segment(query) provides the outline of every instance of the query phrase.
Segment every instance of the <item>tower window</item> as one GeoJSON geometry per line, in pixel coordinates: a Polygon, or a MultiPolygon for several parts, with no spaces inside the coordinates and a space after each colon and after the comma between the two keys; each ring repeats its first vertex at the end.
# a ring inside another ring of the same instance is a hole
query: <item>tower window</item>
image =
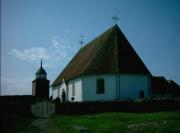
{"type": "Polygon", "coordinates": [[[104,94],[104,79],[97,79],[96,82],[96,93],[99,94],[104,94]]]}

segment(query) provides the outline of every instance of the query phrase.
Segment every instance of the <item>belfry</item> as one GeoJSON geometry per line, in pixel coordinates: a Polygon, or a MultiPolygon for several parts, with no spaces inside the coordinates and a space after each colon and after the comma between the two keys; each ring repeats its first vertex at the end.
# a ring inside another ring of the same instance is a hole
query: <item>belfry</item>
{"type": "Polygon", "coordinates": [[[36,97],[36,98],[43,99],[48,99],[49,97],[49,80],[47,80],[47,74],[43,67],[42,66],[42,58],[41,61],[40,67],[36,73],[36,77],[35,80],[32,81],[32,95],[36,97]]]}

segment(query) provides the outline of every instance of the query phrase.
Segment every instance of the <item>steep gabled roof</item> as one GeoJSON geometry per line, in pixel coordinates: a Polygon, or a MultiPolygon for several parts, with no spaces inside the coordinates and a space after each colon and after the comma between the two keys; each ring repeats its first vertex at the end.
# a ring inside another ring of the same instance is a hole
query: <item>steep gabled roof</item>
{"type": "Polygon", "coordinates": [[[151,74],[137,54],[128,41],[119,28],[118,25],[115,25],[109,29],[89,43],[80,49],[79,51],[72,59],[69,63],[60,74],[53,83],[52,86],[55,86],[61,83],[63,78],[67,80],[83,75],[107,74],[122,73],[142,74],[146,74],[151,75],[151,74]]]}

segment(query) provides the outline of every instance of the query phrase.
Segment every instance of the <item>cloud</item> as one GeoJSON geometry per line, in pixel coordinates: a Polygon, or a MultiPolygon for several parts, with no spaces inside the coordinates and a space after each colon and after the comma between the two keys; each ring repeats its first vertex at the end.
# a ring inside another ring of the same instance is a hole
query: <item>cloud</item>
{"type": "MultiPolygon", "coordinates": [[[[49,40],[50,40],[49,44],[39,47],[31,47],[23,49],[14,48],[9,50],[9,55],[16,59],[25,63],[29,63],[34,65],[32,66],[37,66],[37,68],[39,67],[40,59],[43,58],[43,67],[50,72],[50,68],[54,72],[60,72],[58,71],[64,68],[64,67],[79,48],[75,45],[72,45],[72,41],[68,38],[65,38],[56,36],[52,36],[49,40]]],[[[2,76],[1,82],[2,94],[14,95],[18,94],[19,95],[32,94],[32,82],[33,78],[30,79],[26,77],[32,77],[32,75],[26,76],[20,75],[20,73],[17,75],[10,75],[12,76],[7,75],[3,78],[2,76]]],[[[50,75],[49,72],[48,75],[50,75]]]]}
{"type": "Polygon", "coordinates": [[[52,46],[56,46],[55,47],[59,45],[59,43],[56,36],[51,38],[52,44],[52,46]]]}
{"type": "MultiPolygon", "coordinates": [[[[10,49],[9,54],[11,56],[14,58],[19,59],[19,61],[21,61],[33,64],[33,66],[35,66],[39,67],[40,59],[43,58],[43,67],[51,69],[53,69],[53,71],[59,70],[63,68],[74,54],[76,51],[76,47],[74,46],[73,48],[71,40],[68,38],[60,38],[56,36],[54,36],[50,38],[50,42],[48,45],[41,47],[33,47],[22,49],[18,49],[16,48],[10,49]]],[[[27,75],[26,77],[22,75],[14,75],[10,76],[6,75],[6,77],[2,77],[1,82],[2,94],[14,95],[16,94],[20,95],[27,94],[32,94],[32,82],[33,78],[27,79],[27,75]]],[[[30,78],[33,75],[29,75],[30,78]]]]}
{"type": "Polygon", "coordinates": [[[72,48],[70,39],[66,38],[60,38],[60,39],[56,36],[50,38],[51,42],[49,46],[47,47],[34,47],[21,50],[17,49],[11,49],[9,53],[11,55],[23,61],[24,61],[37,64],[39,65],[39,62],[42,57],[47,63],[45,66],[51,68],[57,67],[61,65],[64,65],[64,62],[67,62],[69,59],[69,57],[72,52],[73,48],[72,48]]]}
{"type": "Polygon", "coordinates": [[[70,39],[66,38],[61,38],[58,40],[59,39],[55,36],[56,37],[52,37],[51,40],[52,44],[51,45],[56,48],[71,48],[70,43],[71,45],[71,43],[70,39]]]}
{"type": "Polygon", "coordinates": [[[40,58],[48,59],[50,58],[48,54],[46,49],[41,47],[35,47],[33,48],[25,49],[21,51],[16,49],[11,49],[9,53],[12,55],[14,55],[20,59],[26,61],[34,61],[42,59],[40,58]]]}

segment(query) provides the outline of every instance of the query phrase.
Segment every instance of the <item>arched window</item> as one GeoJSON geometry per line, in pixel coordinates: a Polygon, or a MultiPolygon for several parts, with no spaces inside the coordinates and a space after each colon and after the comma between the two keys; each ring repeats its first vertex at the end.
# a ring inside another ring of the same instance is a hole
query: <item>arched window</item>
{"type": "Polygon", "coordinates": [[[104,86],[104,79],[100,78],[101,79],[97,79],[96,82],[96,93],[99,94],[104,94],[104,89],[105,91],[104,86]]]}

